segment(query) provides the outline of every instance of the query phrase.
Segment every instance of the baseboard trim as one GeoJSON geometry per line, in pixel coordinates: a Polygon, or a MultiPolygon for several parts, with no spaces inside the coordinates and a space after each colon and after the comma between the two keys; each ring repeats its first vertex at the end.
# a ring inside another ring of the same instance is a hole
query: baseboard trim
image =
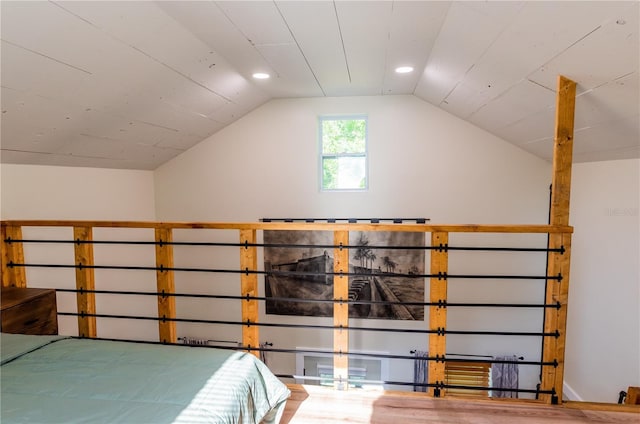
{"type": "Polygon", "coordinates": [[[571,401],[578,401],[582,402],[583,401],[582,397],[578,395],[576,391],[566,382],[564,382],[563,385],[563,393],[566,398],[571,401]]]}

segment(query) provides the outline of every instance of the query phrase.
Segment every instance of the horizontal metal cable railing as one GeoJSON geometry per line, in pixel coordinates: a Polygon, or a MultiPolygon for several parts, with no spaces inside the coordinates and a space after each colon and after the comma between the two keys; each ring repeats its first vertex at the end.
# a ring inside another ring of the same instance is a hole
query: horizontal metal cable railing
{"type": "MultiPolygon", "coordinates": [[[[374,380],[379,383],[397,386],[427,387],[432,395],[442,395],[446,389],[464,389],[486,391],[506,390],[527,393],[556,395],[556,387],[518,388],[483,387],[446,384],[442,376],[445,362],[484,362],[489,364],[512,363],[491,358],[467,359],[446,354],[446,336],[489,336],[540,337],[545,347],[561,335],[553,320],[540,331],[451,328],[446,319],[446,310],[470,308],[476,310],[500,308],[517,311],[525,309],[539,310],[546,316],[553,316],[567,306],[563,298],[550,296],[537,302],[453,301],[446,296],[446,285],[466,280],[485,281],[529,280],[558,285],[568,284],[562,273],[470,273],[448,272],[448,256],[454,253],[542,254],[556,259],[569,257],[569,245],[526,246],[450,244],[448,234],[553,234],[560,237],[570,236],[572,229],[568,227],[541,225],[432,225],[425,218],[399,219],[367,219],[367,224],[353,218],[337,219],[266,219],[258,223],[170,223],[78,221],[2,221],[2,258],[3,286],[27,286],[26,271],[30,269],[70,269],[76,273],[76,288],[56,287],[59,293],[74,294],[77,298],[78,310],[59,310],[59,316],[77,317],[80,337],[100,338],[96,323],[114,320],[158,321],[158,341],[146,340],[150,343],[178,344],[176,324],[203,324],[241,327],[243,336],[240,346],[208,345],[204,347],[241,349],[256,354],[301,354],[306,350],[260,345],[260,328],[277,328],[295,331],[333,331],[334,348],[309,351],[334,356],[335,375],[321,379],[341,385],[366,381],[362,379],[351,380],[346,373],[348,358],[377,357],[396,360],[417,361],[416,355],[378,354],[349,351],[348,338],[343,333],[424,334],[429,340],[429,356],[420,358],[430,363],[429,381],[425,383],[389,380],[374,380]],[[390,311],[429,310],[429,319],[422,328],[403,328],[402,324],[389,327],[350,322],[350,313],[359,308],[379,308],[390,311]],[[322,306],[333,319],[333,324],[269,322],[267,313],[261,321],[259,311],[287,304],[294,305],[305,304],[322,306]],[[240,266],[181,266],[174,260],[174,250],[182,248],[211,248],[235,250],[240,256],[240,266]],[[240,319],[210,319],[179,316],[175,303],[176,299],[215,302],[238,302],[242,307],[240,319]],[[137,245],[155,248],[155,265],[98,263],[93,251],[94,246],[124,247],[137,245]],[[158,315],[96,312],[96,296],[133,296],[157,299],[158,315]],[[95,271],[145,271],[156,273],[157,285],[155,290],[133,290],[109,287],[101,281],[96,289],[95,271]],[[348,236],[356,232],[423,233],[423,244],[360,244],[348,236]],[[325,252],[316,267],[309,258],[300,258],[297,263],[265,264],[265,269],[258,268],[258,249],[265,253],[268,249],[325,252]],[[324,285],[333,292],[327,298],[298,297],[269,292],[275,283],[298,280],[324,285]],[[430,279],[429,290],[422,299],[399,299],[383,281],[422,281],[430,279]],[[419,266],[405,272],[395,272],[392,257],[395,252],[431,253],[431,268],[422,272],[419,266]],[[72,261],[26,260],[24,251],[34,245],[43,250],[48,244],[53,247],[67,245],[73,249],[72,261]],[[265,232],[320,232],[333,236],[333,242],[299,242],[266,240],[265,232]],[[192,293],[176,290],[175,278],[188,279],[191,273],[214,275],[208,290],[214,293],[192,293]],[[93,231],[100,228],[147,229],[155,232],[136,239],[93,239],[93,231]],[[22,237],[23,227],[63,227],[74,229],[73,237],[22,237]],[[193,230],[223,230],[227,239],[231,229],[239,233],[239,241],[215,240],[189,240],[193,230]],[[240,295],[215,293],[217,286],[240,285],[240,295]],[[360,295],[367,286],[380,291],[381,299],[360,295]],[[376,256],[385,257],[386,270],[373,268],[376,256]],[[258,277],[264,280],[265,294],[259,295],[258,277]],[[177,230],[190,230],[180,233],[180,240],[175,240],[177,230]],[[265,240],[259,242],[259,233],[265,240]]],[[[552,374],[563,360],[564,349],[551,346],[541,361],[518,359],[517,365],[538,367],[552,374]]],[[[280,373],[281,378],[314,381],[319,377],[280,373]]]]}

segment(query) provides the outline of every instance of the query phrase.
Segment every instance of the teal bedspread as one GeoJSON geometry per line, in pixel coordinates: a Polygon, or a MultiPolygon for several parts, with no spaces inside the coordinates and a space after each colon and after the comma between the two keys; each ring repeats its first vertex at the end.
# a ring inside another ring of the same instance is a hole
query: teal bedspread
{"type": "Polygon", "coordinates": [[[207,348],[157,345],[45,336],[30,336],[2,334],[0,338],[2,357],[0,380],[1,389],[0,420],[3,424],[16,423],[248,423],[278,423],[290,391],[255,356],[246,353],[207,348]]]}

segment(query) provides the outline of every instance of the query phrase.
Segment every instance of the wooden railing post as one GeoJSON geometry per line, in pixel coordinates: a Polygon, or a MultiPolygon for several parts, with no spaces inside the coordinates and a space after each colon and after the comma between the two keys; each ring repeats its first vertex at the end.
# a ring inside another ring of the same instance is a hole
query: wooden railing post
{"type": "Polygon", "coordinates": [[[334,332],[333,336],[334,344],[334,352],[339,352],[334,357],[334,388],[341,390],[347,390],[349,385],[347,381],[349,363],[347,354],[349,350],[349,309],[348,304],[340,301],[348,301],[349,281],[348,275],[342,275],[349,273],[349,249],[341,247],[349,245],[349,231],[334,231],[334,246],[339,246],[334,248],[334,258],[333,299],[341,302],[333,304],[334,318],[334,332]]]}
{"type": "MultiPolygon", "coordinates": [[[[551,233],[549,237],[549,248],[554,249],[564,248],[564,253],[549,252],[547,275],[552,276],[562,275],[561,282],[550,279],[546,281],[546,303],[561,302],[560,310],[545,310],[544,332],[558,332],[559,337],[545,337],[543,343],[543,361],[558,361],[558,367],[547,366],[543,367],[541,386],[543,390],[556,390],[556,395],[543,394],[542,399],[549,403],[562,402],[565,340],[570,256],[571,234],[561,234],[551,233]]],[[[574,126],[576,83],[559,75],[557,86],[556,113],[553,159],[550,216],[550,225],[565,226],[569,224],[570,200],[574,126]]]]}
{"type": "Polygon", "coordinates": [[[562,401],[566,331],[570,264],[571,242],[571,233],[552,233],[549,238],[549,249],[562,249],[562,252],[549,252],[547,274],[551,277],[557,276],[561,278],[547,280],[546,304],[560,304],[559,309],[546,308],[545,313],[544,333],[557,333],[557,337],[545,337],[543,345],[543,362],[556,362],[557,366],[548,365],[543,367],[541,386],[541,390],[555,390],[555,395],[545,394],[540,398],[548,403],[558,403],[562,401]]]}
{"type": "MultiPolygon", "coordinates": [[[[430,272],[432,276],[438,276],[430,278],[430,303],[446,302],[447,298],[447,279],[446,275],[448,271],[448,233],[444,232],[433,232],[431,236],[431,267],[430,272]]],[[[446,335],[438,331],[446,329],[447,321],[447,312],[446,307],[433,305],[429,309],[429,326],[430,330],[439,332],[429,334],[429,357],[444,357],[446,353],[446,335]]],[[[445,365],[444,361],[429,361],[428,368],[428,383],[433,384],[444,383],[445,377],[445,365]]],[[[436,392],[434,387],[429,387],[428,393],[434,396],[436,392]]],[[[445,394],[440,390],[440,397],[445,394]]]]}
{"type": "Polygon", "coordinates": [[[1,234],[2,240],[1,244],[2,248],[1,260],[2,282],[2,287],[26,287],[26,277],[25,268],[21,266],[13,266],[13,264],[24,264],[24,252],[22,242],[15,242],[11,240],[22,240],[22,226],[4,225],[1,226],[1,234]]]}
{"type": "Polygon", "coordinates": [[[92,227],[73,227],[75,244],[74,247],[75,252],[76,276],[76,287],[79,291],[77,295],[78,329],[79,336],[84,337],[96,337],[97,333],[95,316],[87,316],[84,314],[96,314],[95,293],[87,293],[86,290],[95,290],[94,261],[93,246],[92,227]]]}
{"type": "MultiPolygon", "coordinates": [[[[157,244],[155,245],[156,261],[156,269],[157,289],[158,293],[175,294],[175,288],[174,271],[170,268],[174,268],[173,245],[169,243],[173,242],[172,230],[169,228],[155,228],[155,240],[157,244]]],[[[164,343],[177,343],[176,322],[163,320],[163,318],[168,318],[175,319],[176,315],[175,296],[159,295],[157,299],[158,304],[159,332],[159,340],[164,343]]]]}
{"type": "Polygon", "coordinates": [[[571,185],[574,132],[575,99],[576,93],[576,83],[562,76],[559,76],[557,86],[556,115],[553,155],[550,218],[550,225],[569,225],[569,213],[571,185]]]}
{"type": "MultiPolygon", "coordinates": [[[[240,270],[245,271],[241,275],[241,296],[258,297],[258,280],[256,272],[248,272],[257,270],[257,250],[256,246],[248,246],[256,243],[256,230],[240,230],[240,243],[244,245],[240,249],[240,270]]],[[[242,340],[243,346],[250,348],[260,348],[259,326],[250,324],[250,323],[257,323],[259,310],[258,305],[258,301],[253,299],[242,300],[242,321],[249,324],[242,327],[242,340]]],[[[260,351],[251,351],[255,356],[260,357],[260,351]]]]}

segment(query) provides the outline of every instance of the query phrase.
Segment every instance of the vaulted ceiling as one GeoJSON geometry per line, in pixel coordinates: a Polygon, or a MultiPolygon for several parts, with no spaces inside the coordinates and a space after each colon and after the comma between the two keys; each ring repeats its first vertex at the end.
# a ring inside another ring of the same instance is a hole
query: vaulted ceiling
{"type": "Polygon", "coordinates": [[[273,98],[412,94],[547,160],[552,154],[556,80],[559,73],[578,82],[574,160],[587,161],[640,157],[639,8],[638,1],[475,1],[465,2],[415,1],[1,1],[1,162],[152,170],[273,98]],[[394,71],[397,66],[412,66],[415,71],[401,75],[394,71]],[[264,81],[252,78],[255,71],[272,75],[264,81]]]}

